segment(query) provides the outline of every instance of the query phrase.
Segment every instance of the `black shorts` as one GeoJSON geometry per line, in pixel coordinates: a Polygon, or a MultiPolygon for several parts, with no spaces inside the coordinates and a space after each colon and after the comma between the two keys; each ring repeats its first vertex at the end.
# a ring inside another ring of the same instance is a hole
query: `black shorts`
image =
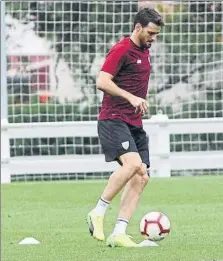
{"type": "Polygon", "coordinates": [[[118,161],[120,164],[119,157],[128,152],[138,152],[142,160],[142,162],[146,164],[148,169],[150,167],[149,152],[149,140],[147,135],[143,128],[139,126],[134,126],[127,123],[121,120],[117,119],[110,119],[106,120],[98,120],[98,130],[99,138],[103,151],[105,155],[105,162],[118,161]]]}

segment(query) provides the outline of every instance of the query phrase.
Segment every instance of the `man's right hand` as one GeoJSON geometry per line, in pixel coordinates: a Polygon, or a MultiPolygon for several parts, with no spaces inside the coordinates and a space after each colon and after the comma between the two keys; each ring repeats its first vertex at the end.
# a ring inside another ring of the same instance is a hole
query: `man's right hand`
{"type": "Polygon", "coordinates": [[[147,101],[144,99],[133,95],[129,100],[129,101],[132,105],[133,106],[135,107],[135,112],[136,114],[140,114],[145,115],[148,111],[148,106],[149,106],[147,101]]]}

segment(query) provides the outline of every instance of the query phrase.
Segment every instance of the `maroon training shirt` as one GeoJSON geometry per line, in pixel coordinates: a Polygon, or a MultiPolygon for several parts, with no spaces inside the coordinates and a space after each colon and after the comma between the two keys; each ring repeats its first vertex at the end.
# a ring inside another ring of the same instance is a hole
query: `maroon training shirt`
{"type": "MultiPolygon", "coordinates": [[[[110,74],[114,76],[113,80],[115,84],[119,87],[133,94],[134,95],[145,99],[147,94],[148,88],[148,83],[151,69],[150,65],[149,54],[149,50],[140,48],[131,41],[130,37],[128,37],[123,39],[113,46],[110,50],[103,65],[101,70],[110,74]]],[[[104,93],[102,105],[99,116],[99,120],[108,119],[120,119],[132,125],[138,126],[142,126],[142,116],[139,114],[135,114],[135,108],[126,100],[120,97],[116,96],[112,96],[108,93],[104,93]]]]}

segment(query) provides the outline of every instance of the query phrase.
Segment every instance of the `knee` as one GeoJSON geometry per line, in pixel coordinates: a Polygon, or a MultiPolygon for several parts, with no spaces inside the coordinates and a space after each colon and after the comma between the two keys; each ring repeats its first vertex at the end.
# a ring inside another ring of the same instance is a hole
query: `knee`
{"type": "Polygon", "coordinates": [[[149,177],[146,172],[143,176],[141,176],[142,185],[145,187],[147,184],[149,180],[149,177]]]}
{"type": "Polygon", "coordinates": [[[139,174],[137,175],[143,176],[146,172],[146,166],[142,161],[139,155],[140,154],[133,152],[135,153],[128,153],[123,155],[120,159],[120,160],[125,168],[127,168],[130,174],[131,173],[133,175],[139,174]]]}
{"type": "Polygon", "coordinates": [[[144,186],[148,183],[149,179],[149,176],[147,172],[147,168],[146,164],[142,163],[140,170],[141,171],[137,173],[140,177],[141,175],[141,181],[144,186]]]}
{"type": "Polygon", "coordinates": [[[132,173],[137,174],[142,172],[142,162],[140,160],[136,160],[128,163],[128,168],[132,170],[131,171],[132,173]]]}
{"type": "Polygon", "coordinates": [[[142,175],[138,173],[132,178],[132,181],[133,187],[138,187],[136,188],[140,187],[142,189],[146,186],[149,180],[149,177],[145,171],[144,174],[145,175],[142,175]]]}
{"type": "Polygon", "coordinates": [[[148,182],[149,178],[148,173],[147,175],[147,170],[146,165],[139,160],[135,160],[135,161],[130,162],[127,164],[126,164],[131,171],[134,175],[138,175],[142,177],[143,183],[147,184],[146,183],[148,182]]]}
{"type": "Polygon", "coordinates": [[[137,174],[141,176],[142,176],[145,181],[147,180],[148,183],[149,177],[147,173],[147,168],[146,164],[142,163],[141,162],[140,168],[138,170],[137,174]]]}

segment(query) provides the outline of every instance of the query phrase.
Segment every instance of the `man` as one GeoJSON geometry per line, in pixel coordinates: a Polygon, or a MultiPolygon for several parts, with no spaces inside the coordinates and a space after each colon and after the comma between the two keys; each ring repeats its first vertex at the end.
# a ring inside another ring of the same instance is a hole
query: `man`
{"type": "Polygon", "coordinates": [[[107,185],[98,202],[94,209],[88,214],[87,219],[90,233],[95,239],[103,241],[105,239],[103,229],[103,219],[109,204],[116,195],[125,187],[122,195],[119,214],[112,234],[107,238],[106,245],[113,247],[117,246],[126,247],[136,247],[138,246],[126,233],[127,226],[138,204],[140,196],[149,178],[147,173],[147,169],[150,165],[148,143],[148,138],[142,126],[142,116],[146,114],[148,109],[148,105],[146,98],[151,67],[150,64],[149,49],[152,43],[156,38],[164,24],[161,16],[153,9],[146,8],[139,11],[134,18],[134,28],[131,36],[123,39],[111,48],[102,67],[97,80],[97,88],[104,92],[103,100],[98,122],[98,132],[101,145],[107,162],[116,161],[120,164],[120,168],[111,175],[107,185]]]}

